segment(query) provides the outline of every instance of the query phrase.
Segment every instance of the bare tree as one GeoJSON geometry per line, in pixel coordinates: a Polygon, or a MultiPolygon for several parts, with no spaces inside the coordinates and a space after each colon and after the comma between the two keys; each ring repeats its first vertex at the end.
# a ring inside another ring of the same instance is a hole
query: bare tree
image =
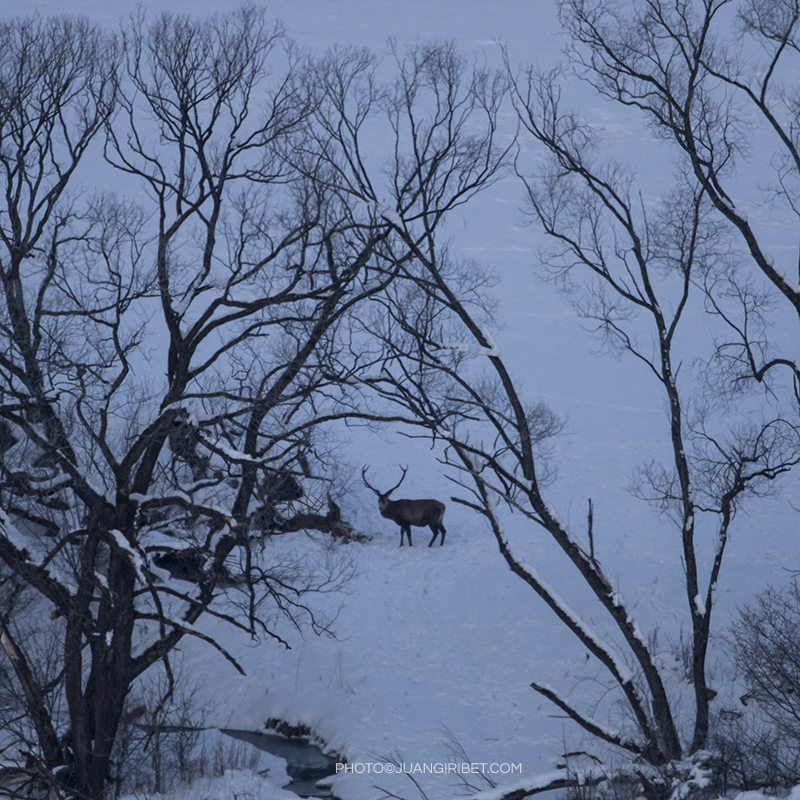
{"type": "Polygon", "coordinates": [[[800,676],[800,651],[798,647],[798,627],[800,623],[800,592],[794,578],[788,587],[769,587],[741,609],[730,629],[730,646],[733,653],[740,692],[737,708],[725,710],[712,728],[712,747],[719,753],[720,771],[727,787],[745,789],[795,785],[800,775],[798,744],[800,740],[800,709],[797,696],[800,676]]]}
{"type": "Polygon", "coordinates": [[[747,689],[747,700],[755,700],[775,725],[778,735],[785,741],[797,742],[800,737],[800,709],[797,696],[800,676],[800,650],[798,646],[798,626],[800,622],[800,590],[794,581],[790,588],[780,590],[771,586],[758,596],[753,604],[744,606],[731,629],[731,640],[738,669],[747,689]]]}
{"type": "MultiPolygon", "coordinates": [[[[370,329],[385,344],[383,372],[368,377],[374,389],[445,446],[444,462],[461,471],[464,494],[454,498],[485,517],[510,568],[545,602],[600,667],[599,695],[581,700],[537,680],[532,687],[591,736],[631,759],[632,770],[651,797],[664,796],[675,780],[691,782],[684,758],[690,756],[699,770],[708,770],[709,704],[714,694],[708,684],[707,663],[715,598],[731,526],[744,499],[770,493],[774,480],[800,462],[800,441],[794,412],[779,402],[763,407],[760,418],[737,418],[737,407],[707,400],[704,371],[686,367],[720,358],[720,345],[703,322],[721,314],[710,284],[725,279],[730,287],[746,287],[733,267],[737,250],[704,185],[681,177],[655,208],[644,206],[631,170],[599,156],[597,131],[561,105],[559,72],[544,74],[531,70],[515,81],[512,93],[524,130],[541,148],[541,169],[533,175],[517,164],[526,185],[531,213],[554,245],[542,257],[548,276],[578,292],[578,307],[612,351],[633,358],[662,391],[667,411],[664,422],[670,445],[668,457],[645,466],[637,476],[633,492],[670,520],[678,535],[676,556],[685,568],[684,598],[691,626],[687,672],[695,707],[689,724],[680,691],[664,673],[655,637],[642,631],[620,589],[595,556],[591,506],[587,534],[571,529],[548,501],[548,439],[559,428],[557,419],[542,405],[527,405],[490,332],[487,302],[478,289],[488,280],[470,266],[415,248],[420,274],[409,269],[375,304],[380,306],[370,329]],[[606,635],[594,631],[527,561],[525,544],[508,535],[503,509],[520,514],[561,548],[610,625],[606,635]],[[591,711],[611,697],[620,699],[611,725],[591,711]]],[[[395,226],[410,247],[423,240],[424,218],[411,225],[403,218],[395,226]]],[[[752,297],[722,318],[728,324],[753,310],[752,297]]],[[[530,789],[518,789],[507,796],[522,797],[547,789],[532,780],[530,789]]]]}
{"type": "Polygon", "coordinates": [[[720,338],[717,355],[730,393],[753,381],[770,387],[793,386],[794,401],[800,401],[800,373],[795,352],[783,352],[764,338],[765,309],[776,303],[792,318],[800,314],[800,277],[797,253],[797,182],[800,175],[800,152],[797,135],[798,95],[792,75],[798,57],[800,8],[795,0],[764,1],[704,0],[692,4],[647,0],[630,4],[566,2],[561,5],[562,20],[575,45],[571,53],[581,76],[601,94],[637,111],[660,139],[672,144],[698,191],[726,224],[726,234],[738,240],[736,261],[751,277],[747,280],[718,269],[707,276],[706,292],[711,309],[727,325],[727,335],[720,338]],[[777,242],[773,226],[779,220],[781,233],[777,242]],[[752,212],[766,205],[770,214],[752,212]]]}
{"type": "MultiPolygon", "coordinates": [[[[545,258],[556,280],[571,280],[582,267],[593,280],[579,307],[584,316],[596,322],[598,331],[613,350],[635,356],[656,378],[667,400],[672,457],[668,466],[654,463],[644,469],[636,483],[636,493],[670,515],[680,532],[686,579],[686,598],[692,621],[691,680],[694,687],[696,714],[689,752],[703,749],[707,743],[709,691],[705,674],[713,602],[731,522],[739,502],[797,463],[797,431],[781,413],[752,425],[739,424],[726,431],[709,405],[695,400],[691,380],[678,380],[678,362],[683,356],[676,342],[677,333],[686,325],[693,293],[702,295],[710,276],[726,268],[729,256],[724,232],[710,214],[704,188],[680,185],[662,200],[660,208],[648,213],[632,191],[633,176],[622,167],[595,163],[592,131],[572,114],[562,111],[553,76],[530,73],[523,92],[519,87],[516,96],[524,127],[551,155],[551,167],[526,184],[532,208],[543,229],[557,244],[545,258]],[[698,561],[696,538],[708,535],[715,541],[713,559],[705,570],[698,561]],[[649,318],[652,346],[637,328],[635,317],[649,318]]],[[[681,752],[676,735],[663,733],[671,727],[666,718],[658,724],[667,743],[664,755],[674,759],[681,752]]],[[[706,349],[705,359],[715,356],[713,349],[706,349]]]]}
{"type": "Polygon", "coordinates": [[[0,365],[0,489],[3,512],[0,548],[9,600],[0,611],[0,635],[10,669],[5,673],[21,697],[18,748],[55,789],[80,798],[102,799],[112,774],[112,751],[130,688],[142,673],[159,663],[166,676],[164,705],[174,689],[170,653],[185,636],[201,638],[235,662],[197,623],[204,614],[284,645],[276,620],[330,630],[306,599],[309,592],[336,591],[345,574],[323,549],[317,558],[290,560],[276,553],[265,533],[341,523],[320,428],[324,423],[355,416],[370,418],[353,375],[371,366],[377,353],[356,321],[362,303],[385,292],[416,252],[390,222],[426,195],[430,237],[446,214],[492,180],[501,162],[492,138],[503,81],[468,71],[450,46],[423,47],[394,59],[399,79],[379,82],[377,60],[364,52],[338,51],[315,60],[297,51],[253,6],[200,21],[176,15],[134,15],[117,40],[71,20],[14,22],[2,27],[0,149],[5,174],[0,365]],[[94,140],[92,168],[125,188],[119,193],[81,194],[72,174],[91,182],[93,171],[77,169],[94,140]],[[394,163],[365,158],[366,131],[393,139],[394,163]],[[430,80],[441,96],[465,83],[456,105],[432,106],[421,98],[430,80]],[[51,620],[40,632],[22,625],[20,597],[51,620]],[[36,649],[44,634],[59,645],[53,669],[41,669],[36,649]],[[278,510],[311,497],[329,497],[326,516],[308,502],[291,517],[278,510]],[[428,149],[408,137],[409,123],[428,131],[428,149]]]}
{"type": "MultiPolygon", "coordinates": [[[[61,325],[60,309],[47,307],[44,290],[57,284],[58,264],[50,241],[63,235],[69,213],[69,201],[63,202],[68,183],[92,141],[112,112],[116,88],[115,42],[83,21],[58,18],[50,20],[20,20],[2,24],[0,135],[0,155],[4,178],[4,202],[1,214],[3,254],[0,265],[4,302],[2,323],[3,445],[4,514],[0,556],[8,566],[64,613],[72,604],[71,625],[79,624],[81,610],[73,605],[71,591],[53,576],[47,561],[31,562],[28,552],[12,543],[6,509],[16,515],[22,497],[35,497],[35,506],[22,516],[45,535],[53,534],[51,519],[56,508],[66,512],[67,504],[58,494],[68,482],[84,503],[98,508],[101,498],[85,477],[75,473],[77,460],[69,442],[67,427],[55,407],[57,399],[48,367],[59,358],[59,349],[45,332],[51,323],[61,325]],[[25,470],[11,454],[15,446],[24,451],[25,470]],[[53,470],[59,462],[66,468],[53,470]]],[[[65,749],[47,708],[47,694],[5,618],[3,622],[2,643],[25,697],[27,716],[36,733],[41,760],[49,771],[63,762],[65,749]]],[[[75,681],[82,682],[79,647],[75,681]]],[[[107,678],[116,679],[111,669],[107,678]]]]}

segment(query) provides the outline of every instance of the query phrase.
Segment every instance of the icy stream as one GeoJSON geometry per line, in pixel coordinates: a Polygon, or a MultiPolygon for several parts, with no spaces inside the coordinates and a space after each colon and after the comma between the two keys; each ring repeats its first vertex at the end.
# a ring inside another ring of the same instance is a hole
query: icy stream
{"type": "Polygon", "coordinates": [[[292,779],[291,783],[283,787],[303,797],[332,798],[332,793],[316,786],[316,782],[325,777],[334,774],[336,761],[326,755],[316,746],[300,738],[290,739],[274,734],[228,729],[221,729],[221,733],[249,743],[262,750],[285,760],[287,765],[287,773],[292,779]]]}

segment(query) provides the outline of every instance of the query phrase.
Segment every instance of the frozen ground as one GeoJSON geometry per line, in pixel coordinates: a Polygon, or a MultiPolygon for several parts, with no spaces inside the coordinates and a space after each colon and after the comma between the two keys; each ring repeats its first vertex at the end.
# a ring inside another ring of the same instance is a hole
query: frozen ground
{"type": "MultiPolygon", "coordinates": [[[[516,763],[518,776],[552,769],[552,760],[563,751],[562,722],[551,718],[528,684],[537,673],[557,679],[575,670],[566,656],[568,645],[546,614],[498,558],[490,540],[456,512],[448,522],[448,542],[428,550],[419,534],[416,548],[398,548],[398,536],[385,525],[374,525],[375,537],[369,545],[350,545],[339,549],[356,554],[357,577],[350,586],[336,624],[336,637],[293,636],[291,652],[270,644],[252,648],[227,638],[249,676],[243,680],[214,654],[201,647],[185,648],[194,675],[204,675],[201,690],[218,708],[209,721],[227,727],[259,730],[270,716],[307,725],[334,751],[351,762],[443,763],[466,760],[453,750],[459,742],[472,762],[516,763]]],[[[371,784],[389,779],[348,775],[335,791],[345,800],[375,797],[371,784]]],[[[434,797],[452,796],[453,775],[434,780],[434,797]]],[[[395,776],[389,783],[396,790],[411,789],[395,776]]]]}
{"type": "MultiPolygon", "coordinates": [[[[309,726],[332,752],[352,763],[384,764],[390,761],[426,765],[468,762],[517,765],[507,775],[493,776],[502,784],[552,770],[563,761],[562,754],[585,745],[575,727],[528,687],[532,679],[576,694],[595,683],[597,674],[583,652],[555,622],[548,609],[505,567],[491,539],[473,516],[451,504],[446,517],[448,532],[445,547],[426,548],[426,533],[417,533],[415,548],[398,548],[398,534],[375,513],[364,528],[375,536],[371,543],[340,546],[339,554],[355,558],[357,573],[345,596],[321,597],[315,608],[338,612],[335,637],[304,636],[281,627],[293,649],[287,651],[272,643],[254,644],[224,630],[215,632],[243,665],[248,677],[242,678],[219,655],[197,642],[182,648],[208,724],[260,731],[269,717],[309,726]]],[[[681,669],[673,651],[683,614],[674,596],[680,563],[676,556],[659,564],[646,556],[657,548],[633,548],[626,593],[647,631],[653,623],[661,627],[664,671],[673,670],[672,686],[681,689],[681,669]]],[[[380,774],[345,774],[334,783],[341,800],[378,800],[378,785],[410,800],[419,796],[407,776],[387,775],[380,766],[380,774]]],[[[457,797],[467,788],[453,774],[415,776],[430,798],[457,797]]],[[[557,558],[544,546],[535,562],[544,575],[562,575],[557,558]]],[[[302,535],[273,540],[276,551],[304,546],[302,535]]],[[[561,587],[569,597],[570,580],[565,577],[561,587]]],[[[721,614],[733,608],[723,597],[721,614]]],[[[473,777],[475,789],[489,787],[473,777]]],[[[588,619],[602,631],[602,620],[588,619]]]]}

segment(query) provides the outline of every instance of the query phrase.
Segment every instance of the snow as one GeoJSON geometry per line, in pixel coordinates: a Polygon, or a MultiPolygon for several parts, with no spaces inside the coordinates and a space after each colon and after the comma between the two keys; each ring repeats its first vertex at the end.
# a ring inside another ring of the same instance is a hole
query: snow
{"type": "Polygon", "coordinates": [[[194,299],[195,295],[193,291],[187,291],[179,302],[175,303],[173,309],[175,313],[179,318],[183,317],[194,299]]]}
{"type": "Polygon", "coordinates": [[[471,355],[484,355],[490,357],[501,357],[501,351],[490,332],[485,326],[481,326],[481,331],[482,335],[488,344],[488,346],[481,345],[476,342],[449,342],[441,344],[443,349],[451,349],[467,353],[471,355]]]}
{"type": "Polygon", "coordinates": [[[746,213],[739,211],[733,203],[724,196],[720,196],[720,199],[723,205],[735,216],[744,223],[748,223],[748,217],[746,213]]]}
{"type": "Polygon", "coordinates": [[[580,616],[575,612],[569,606],[550,585],[541,580],[536,569],[530,565],[520,562],[521,566],[539,583],[561,611],[582,634],[593,642],[597,648],[605,652],[613,663],[618,675],[623,682],[630,681],[633,677],[629,669],[621,660],[612,647],[602,640],[580,616]]]}
{"type": "Polygon", "coordinates": [[[36,542],[23,535],[20,531],[18,527],[11,522],[4,510],[0,509],[2,516],[2,523],[5,535],[9,541],[19,552],[27,554],[26,560],[36,564],[42,564],[43,557],[38,559],[32,556],[31,549],[35,546],[36,542]]]}
{"type": "MultiPolygon", "coordinates": [[[[345,756],[348,763],[385,764],[393,759],[407,765],[421,765],[422,774],[414,775],[437,797],[450,797],[459,778],[435,766],[467,761],[473,764],[520,764],[515,772],[493,776],[502,782],[553,769],[550,760],[563,752],[564,722],[541,717],[541,708],[553,708],[530,689],[530,680],[547,673],[554,679],[568,667],[569,637],[551,627],[552,614],[504,565],[490,536],[476,528],[472,515],[451,505],[445,546],[399,548],[396,528],[371,511],[367,531],[376,535],[369,544],[341,546],[340,555],[355,556],[358,574],[349,586],[336,623],[336,639],[301,636],[281,628],[293,648],[289,652],[268,644],[256,647],[244,636],[207,621],[199,627],[220,637],[222,644],[233,651],[248,675],[242,679],[217,654],[196,640],[182,645],[195,674],[217,676],[199,688],[205,704],[219,709],[207,723],[232,728],[263,730],[264,720],[273,717],[308,725],[327,745],[328,750],[345,756]],[[451,736],[463,745],[469,759],[453,757],[451,736]],[[487,671],[487,656],[494,664],[487,671]]],[[[368,798],[377,775],[373,772],[341,772],[334,780],[336,794],[344,800],[368,798]]],[[[402,795],[410,787],[408,774],[380,772],[380,783],[402,795]]],[[[286,536],[272,542],[277,555],[290,545],[286,536]]]]}
{"type": "Polygon", "coordinates": [[[387,221],[401,230],[405,230],[405,225],[401,217],[397,212],[386,205],[381,203],[376,205],[376,209],[380,216],[387,221]]]}
{"type": "Polygon", "coordinates": [[[145,576],[144,571],[145,564],[143,559],[139,553],[133,550],[122,532],[116,529],[112,529],[109,533],[114,539],[118,547],[127,554],[136,573],[137,578],[142,585],[147,585],[148,582],[145,576]]]}
{"type": "MultiPolygon", "coordinates": [[[[198,780],[189,785],[175,788],[164,794],[154,794],[149,796],[151,800],[197,800],[202,797],[211,800],[271,800],[297,800],[297,794],[281,788],[272,781],[260,774],[247,770],[227,770],[223,776],[198,780]]],[[[133,795],[123,795],[120,800],[141,800],[141,793],[133,795]]],[[[285,783],[289,780],[284,775],[280,782],[285,783]]]]}
{"type": "Polygon", "coordinates": [[[555,771],[526,778],[514,783],[505,784],[505,785],[488,790],[482,791],[472,796],[472,800],[499,800],[506,794],[512,791],[519,790],[535,791],[540,790],[559,780],[563,780],[568,776],[562,771],[555,771]]]}
{"type": "Polygon", "coordinates": [[[784,279],[784,284],[796,295],[800,296],[800,284],[784,279]]]}
{"type": "Polygon", "coordinates": [[[222,453],[227,458],[235,462],[258,462],[259,460],[248,454],[234,449],[219,439],[213,446],[214,449],[222,453]]]}
{"type": "Polygon", "coordinates": [[[366,383],[373,382],[378,382],[383,380],[388,376],[383,372],[367,372],[359,375],[359,380],[366,383]]]}
{"type": "Polygon", "coordinates": [[[706,612],[706,608],[705,603],[701,595],[698,593],[694,599],[694,603],[696,611],[700,616],[704,616],[706,612]]]}

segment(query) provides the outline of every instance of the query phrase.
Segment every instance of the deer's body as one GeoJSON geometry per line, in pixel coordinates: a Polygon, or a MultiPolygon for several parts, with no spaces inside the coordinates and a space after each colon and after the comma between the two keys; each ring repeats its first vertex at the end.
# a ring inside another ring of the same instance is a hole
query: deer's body
{"type": "Polygon", "coordinates": [[[440,545],[443,544],[446,531],[442,523],[445,507],[443,503],[433,499],[417,500],[400,499],[395,501],[379,498],[379,509],[382,516],[395,522],[400,526],[402,547],[404,535],[408,538],[409,546],[413,546],[411,536],[411,527],[429,527],[434,534],[428,546],[434,545],[437,535],[441,534],[440,545]]]}
{"type": "Polygon", "coordinates": [[[436,539],[440,535],[440,546],[443,545],[446,531],[442,522],[445,509],[445,505],[437,500],[431,499],[412,500],[408,499],[394,500],[389,499],[389,495],[401,484],[407,471],[403,469],[403,476],[397,485],[385,493],[381,493],[368,484],[365,477],[366,469],[362,473],[363,482],[378,496],[378,505],[381,516],[394,522],[400,526],[401,538],[400,546],[403,547],[404,537],[407,535],[409,546],[413,546],[411,535],[411,527],[429,527],[433,534],[429,547],[433,545],[436,539]]]}

